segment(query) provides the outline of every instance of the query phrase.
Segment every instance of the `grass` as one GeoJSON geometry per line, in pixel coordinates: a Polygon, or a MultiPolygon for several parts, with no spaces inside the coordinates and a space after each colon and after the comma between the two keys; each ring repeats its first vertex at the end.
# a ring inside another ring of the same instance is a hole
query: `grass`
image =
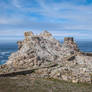
{"type": "Polygon", "coordinates": [[[6,78],[0,78],[0,92],[92,92],[92,84],[87,84],[83,83],[75,84],[68,82],[63,81],[54,79],[47,79],[39,78],[31,79],[30,77],[26,76],[17,76],[19,77],[14,77],[8,78],[10,77],[6,78]]]}

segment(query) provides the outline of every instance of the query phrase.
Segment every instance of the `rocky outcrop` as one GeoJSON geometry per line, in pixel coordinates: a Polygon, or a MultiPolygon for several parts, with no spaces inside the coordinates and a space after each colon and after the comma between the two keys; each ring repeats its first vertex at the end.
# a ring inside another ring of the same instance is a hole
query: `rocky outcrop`
{"type": "Polygon", "coordinates": [[[80,82],[87,82],[91,83],[92,77],[92,58],[91,54],[86,54],[80,51],[77,45],[72,37],[65,37],[64,39],[64,43],[62,44],[57,40],[54,38],[53,38],[52,34],[46,31],[45,31],[38,35],[35,35],[31,32],[26,32],[24,33],[25,39],[22,41],[18,41],[17,43],[19,48],[17,52],[11,54],[8,61],[4,65],[0,66],[0,73],[6,75],[9,73],[10,74],[16,74],[23,73],[23,71],[26,73],[31,73],[26,71],[31,71],[33,68],[35,72],[34,73],[32,72],[30,76],[34,77],[38,76],[39,77],[46,77],[58,79],[68,81],[75,82],[73,83],[80,82]]]}
{"type": "Polygon", "coordinates": [[[45,32],[40,33],[40,36],[44,37],[42,36],[47,37],[52,37],[52,34],[47,31],[43,31],[45,32]]]}
{"type": "Polygon", "coordinates": [[[21,49],[23,45],[23,42],[22,41],[18,41],[17,43],[18,45],[18,49],[21,49]]]}

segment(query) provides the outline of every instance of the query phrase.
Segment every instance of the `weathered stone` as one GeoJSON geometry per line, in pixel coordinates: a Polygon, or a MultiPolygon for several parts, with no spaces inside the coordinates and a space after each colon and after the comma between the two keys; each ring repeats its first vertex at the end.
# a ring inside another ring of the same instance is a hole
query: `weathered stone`
{"type": "Polygon", "coordinates": [[[64,43],[62,44],[54,38],[53,37],[49,32],[45,31],[39,35],[35,35],[31,32],[24,32],[25,38],[23,41],[19,41],[17,42],[19,50],[16,52],[11,54],[11,55],[5,65],[0,66],[0,73],[5,73],[10,72],[21,71],[25,69],[29,69],[34,68],[35,71],[33,75],[33,72],[31,76],[36,76],[36,75],[42,77],[49,77],[63,80],[68,81],[72,81],[73,83],[82,82],[86,82],[91,83],[92,81],[92,75],[91,77],[92,71],[92,54],[80,52],[80,51],[77,45],[72,37],[68,37],[64,38],[64,43]]]}
{"type": "Polygon", "coordinates": [[[32,36],[34,36],[33,32],[25,32],[24,34],[26,42],[27,41],[29,41],[32,36]]]}
{"type": "Polygon", "coordinates": [[[68,76],[64,75],[62,75],[62,79],[66,81],[68,81],[68,76]]]}
{"type": "Polygon", "coordinates": [[[79,82],[78,79],[72,79],[73,84],[74,83],[78,83],[79,82]]]}
{"type": "Polygon", "coordinates": [[[18,45],[18,49],[21,49],[23,45],[23,42],[22,41],[18,41],[17,43],[18,45]]]}
{"type": "Polygon", "coordinates": [[[74,43],[74,41],[73,37],[65,37],[64,40],[64,42],[69,42],[74,43]]]}
{"type": "Polygon", "coordinates": [[[27,36],[34,36],[33,32],[31,31],[29,32],[25,32],[24,34],[25,38],[27,36]]]}
{"type": "Polygon", "coordinates": [[[53,35],[47,31],[43,31],[40,35],[40,36],[47,37],[51,37],[53,35]]]}

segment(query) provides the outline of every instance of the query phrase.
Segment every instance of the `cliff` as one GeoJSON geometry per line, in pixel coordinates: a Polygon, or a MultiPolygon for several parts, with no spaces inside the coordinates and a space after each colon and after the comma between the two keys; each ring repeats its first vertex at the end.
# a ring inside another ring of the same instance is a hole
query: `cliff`
{"type": "Polygon", "coordinates": [[[31,76],[29,77],[40,77],[53,78],[67,81],[76,82],[87,82],[91,83],[92,77],[92,55],[81,52],[80,51],[77,45],[72,37],[65,37],[64,40],[63,44],[62,44],[57,40],[54,38],[53,38],[52,34],[46,31],[45,31],[38,35],[34,35],[33,32],[25,32],[24,34],[25,38],[23,41],[19,41],[17,42],[18,46],[18,51],[14,53],[11,54],[8,61],[4,65],[0,66],[0,73],[2,74],[6,74],[10,73],[11,75],[12,71],[14,75],[15,74],[14,72],[18,73],[15,75],[25,72],[26,75],[27,73],[31,76]],[[34,72],[30,72],[30,70],[34,70],[34,72]]]}

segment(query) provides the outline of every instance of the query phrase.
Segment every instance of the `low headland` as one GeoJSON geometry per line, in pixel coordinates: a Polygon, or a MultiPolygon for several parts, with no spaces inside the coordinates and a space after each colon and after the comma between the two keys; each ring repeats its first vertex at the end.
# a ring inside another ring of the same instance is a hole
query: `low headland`
{"type": "Polygon", "coordinates": [[[19,41],[17,42],[18,46],[18,51],[11,54],[11,55],[8,60],[5,64],[0,66],[0,77],[12,77],[19,76],[23,75],[28,76],[31,78],[43,78],[61,80],[61,81],[63,80],[68,82],[79,83],[92,83],[92,53],[89,53],[81,52],[78,47],[76,43],[73,38],[74,37],[66,37],[65,36],[64,41],[62,44],[52,36],[52,34],[47,31],[44,31],[38,35],[36,35],[32,32],[25,32],[24,34],[25,38],[23,41],[19,41]]]}

